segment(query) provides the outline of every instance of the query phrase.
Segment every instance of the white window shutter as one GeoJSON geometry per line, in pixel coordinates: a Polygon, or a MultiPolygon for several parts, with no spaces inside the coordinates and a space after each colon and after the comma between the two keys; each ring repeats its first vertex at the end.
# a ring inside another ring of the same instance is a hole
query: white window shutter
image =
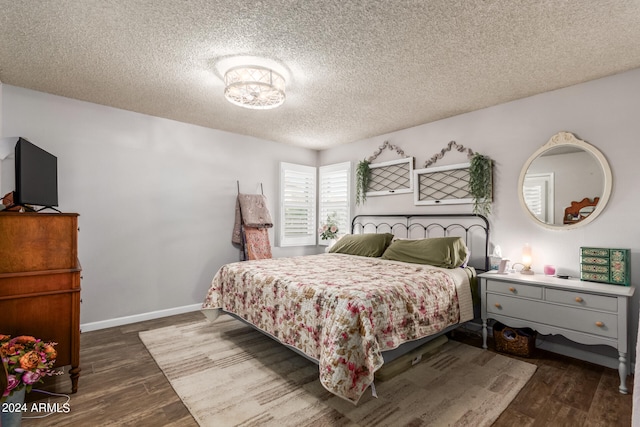
{"type": "MultiPolygon", "coordinates": [[[[326,222],[327,216],[335,212],[338,223],[338,234],[341,235],[350,233],[350,199],[351,177],[351,162],[342,163],[324,166],[319,168],[319,226],[326,222]]],[[[327,244],[327,241],[320,241],[321,244],[327,244]]]]}
{"type": "Polygon", "coordinates": [[[524,198],[525,202],[529,209],[534,215],[538,217],[544,221],[546,221],[544,215],[546,211],[544,204],[545,201],[543,187],[540,182],[540,184],[536,184],[528,185],[524,186],[523,191],[524,198]]]}
{"type": "Polygon", "coordinates": [[[541,221],[550,224],[554,224],[554,200],[553,187],[554,177],[552,173],[550,174],[527,174],[523,184],[523,195],[524,201],[531,213],[541,221]]]}
{"type": "Polygon", "coordinates": [[[315,245],[317,233],[316,222],[316,168],[314,167],[281,162],[280,167],[280,215],[279,246],[294,246],[315,245]]]}

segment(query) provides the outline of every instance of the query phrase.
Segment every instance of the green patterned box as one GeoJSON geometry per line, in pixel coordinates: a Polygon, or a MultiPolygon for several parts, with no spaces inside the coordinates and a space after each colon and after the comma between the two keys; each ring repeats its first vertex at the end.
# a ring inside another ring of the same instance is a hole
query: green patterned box
{"type": "Polygon", "coordinates": [[[580,247],[580,262],[581,280],[600,282],[628,286],[630,285],[630,249],[624,249],[596,248],[586,247],[580,247]]]}

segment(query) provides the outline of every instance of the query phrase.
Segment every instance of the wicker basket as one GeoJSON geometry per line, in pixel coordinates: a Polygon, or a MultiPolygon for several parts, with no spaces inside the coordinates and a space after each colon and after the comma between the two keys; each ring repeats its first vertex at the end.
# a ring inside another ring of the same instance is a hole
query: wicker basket
{"type": "Polygon", "coordinates": [[[530,328],[511,328],[497,321],[493,326],[493,334],[495,345],[497,351],[523,357],[530,357],[534,352],[537,332],[530,328]]]}

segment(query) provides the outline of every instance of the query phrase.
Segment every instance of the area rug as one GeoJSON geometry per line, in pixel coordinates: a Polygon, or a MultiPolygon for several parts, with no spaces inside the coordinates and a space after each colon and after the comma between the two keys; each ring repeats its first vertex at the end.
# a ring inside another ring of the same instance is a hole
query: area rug
{"type": "Polygon", "coordinates": [[[436,353],[389,380],[375,383],[377,398],[367,391],[356,406],[326,391],[319,382],[317,365],[300,355],[230,316],[223,315],[212,323],[205,319],[194,323],[140,332],[140,337],[180,398],[201,426],[362,426],[381,425],[486,426],[495,421],[535,372],[535,365],[450,340],[436,353]]]}

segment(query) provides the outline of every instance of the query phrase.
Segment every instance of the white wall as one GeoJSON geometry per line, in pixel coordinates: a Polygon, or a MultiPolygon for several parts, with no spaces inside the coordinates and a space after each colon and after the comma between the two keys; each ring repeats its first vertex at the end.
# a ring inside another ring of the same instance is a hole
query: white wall
{"type": "MultiPolygon", "coordinates": [[[[201,303],[213,276],[222,264],[238,260],[239,252],[231,243],[238,179],[243,193],[255,193],[262,182],[272,216],[277,218],[279,161],[316,166],[318,155],[316,151],[233,134],[10,86],[4,85],[2,97],[2,136],[22,136],[58,157],[59,202],[61,211],[80,213],[79,254],[83,269],[81,323],[84,324],[201,303]]],[[[317,252],[315,247],[303,248],[274,248],[274,257],[317,252]]],[[[275,242],[272,228],[270,235],[271,243],[275,242]]]]}
{"type": "Polygon", "coordinates": [[[15,150],[16,138],[0,138],[0,197],[1,197],[10,192],[15,190],[15,150]]]}
{"type": "MultiPolygon", "coordinates": [[[[401,147],[406,154],[415,157],[415,164],[418,169],[451,140],[491,157],[495,163],[493,212],[491,216],[491,241],[500,245],[504,256],[519,261],[522,247],[527,241],[533,247],[533,269],[540,273],[545,262],[555,264],[566,274],[579,275],[579,246],[630,248],[632,260],[632,283],[640,287],[640,222],[635,214],[640,211],[638,167],[640,159],[640,68],[631,71],[431,123],[365,140],[321,152],[320,161],[321,165],[350,160],[361,160],[369,156],[386,140],[401,147]],[[598,148],[608,160],[613,172],[613,193],[606,208],[599,217],[585,227],[564,231],[550,231],[536,224],[521,210],[517,186],[520,171],[529,156],[559,131],[568,131],[598,148]]],[[[450,209],[444,206],[413,206],[412,194],[369,198],[364,205],[357,208],[355,213],[440,212],[450,209]]],[[[630,352],[635,348],[640,291],[635,293],[630,313],[630,352]]],[[[459,152],[449,152],[436,166],[463,162],[467,158],[459,152]]],[[[387,151],[380,161],[398,158],[395,152],[387,151]]],[[[451,210],[471,212],[471,206],[452,206],[451,210]]]]}

